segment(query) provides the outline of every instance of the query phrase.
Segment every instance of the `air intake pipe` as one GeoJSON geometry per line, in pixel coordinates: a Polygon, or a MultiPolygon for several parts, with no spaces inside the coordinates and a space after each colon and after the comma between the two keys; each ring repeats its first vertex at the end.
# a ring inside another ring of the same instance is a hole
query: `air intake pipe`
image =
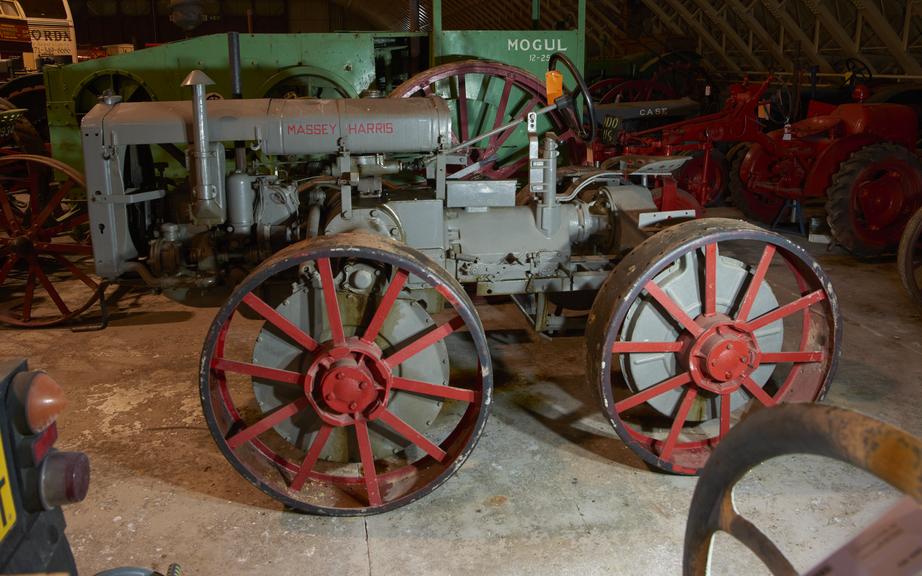
{"type": "Polygon", "coordinates": [[[193,90],[193,145],[191,149],[191,163],[194,167],[193,208],[193,216],[197,223],[211,225],[223,223],[226,218],[223,199],[223,187],[218,186],[214,177],[220,166],[219,160],[214,150],[210,145],[205,87],[215,83],[201,70],[192,70],[183,82],[182,86],[191,86],[193,90]]]}

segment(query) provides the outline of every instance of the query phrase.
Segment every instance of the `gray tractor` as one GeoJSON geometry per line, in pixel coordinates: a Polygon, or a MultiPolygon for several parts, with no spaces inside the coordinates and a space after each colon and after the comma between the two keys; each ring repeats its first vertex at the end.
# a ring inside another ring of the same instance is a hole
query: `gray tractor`
{"type": "MultiPolygon", "coordinates": [[[[542,108],[524,107],[518,117],[464,143],[453,137],[452,124],[477,122],[477,90],[468,77],[466,97],[449,104],[439,95],[458,94],[450,79],[412,98],[206,100],[207,75],[195,70],[187,78],[193,101],[128,103],[109,96],[84,117],[82,131],[95,273],[111,282],[137,275],[180,303],[221,305],[203,346],[199,378],[204,414],[218,447],[236,470],[261,490],[292,508],[319,514],[356,515],[388,511],[421,498],[447,480],[470,454],[483,430],[492,401],[493,371],[488,341],[474,302],[479,298],[509,296],[540,334],[586,331],[587,375],[602,411],[622,440],[651,466],[674,473],[695,475],[730,427],[755,403],[810,402],[824,397],[839,355],[841,324],[831,282],[800,246],[755,226],[729,219],[691,219],[691,212],[659,212],[651,186],[668,182],[676,160],[653,161],[634,172],[558,166],[558,136],[539,129],[543,113],[565,111],[574,132],[590,137],[575,111],[592,105],[575,91],[542,108]],[[528,159],[522,181],[471,178],[469,152],[488,138],[513,142],[510,133],[528,143],[519,152],[528,159]],[[164,177],[149,160],[155,147],[184,152],[189,177],[180,182],[164,177]],[[524,182],[530,201],[517,206],[516,196],[524,182]]],[[[493,123],[488,109],[480,109],[480,122],[493,123]]]]}

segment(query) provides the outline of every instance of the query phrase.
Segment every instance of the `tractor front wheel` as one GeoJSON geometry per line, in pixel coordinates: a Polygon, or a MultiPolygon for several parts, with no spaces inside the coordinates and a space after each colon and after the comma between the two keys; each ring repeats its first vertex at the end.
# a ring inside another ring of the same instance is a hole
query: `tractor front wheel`
{"type": "Polygon", "coordinates": [[[907,148],[892,143],[878,143],[866,146],[853,153],[840,166],[827,192],[826,212],[828,224],[836,241],[857,257],[872,257],[895,250],[908,220],[922,204],[922,164],[907,148]]]}
{"type": "Polygon", "coordinates": [[[761,149],[748,144],[744,145],[734,153],[731,151],[727,184],[732,202],[748,219],[765,224],[770,224],[778,214],[784,204],[784,200],[777,196],[769,195],[762,191],[749,187],[749,175],[742,173],[743,162],[749,154],[762,154],[761,149]]]}

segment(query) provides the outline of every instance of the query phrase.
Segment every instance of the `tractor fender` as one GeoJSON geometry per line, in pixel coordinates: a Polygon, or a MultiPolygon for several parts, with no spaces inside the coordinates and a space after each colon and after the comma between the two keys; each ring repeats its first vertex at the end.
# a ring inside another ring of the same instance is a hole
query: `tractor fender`
{"type": "Polygon", "coordinates": [[[803,188],[803,197],[824,197],[834,174],[838,171],[840,164],[856,151],[865,146],[883,141],[877,136],[865,133],[846,136],[836,140],[820,153],[807,175],[803,188]]]}

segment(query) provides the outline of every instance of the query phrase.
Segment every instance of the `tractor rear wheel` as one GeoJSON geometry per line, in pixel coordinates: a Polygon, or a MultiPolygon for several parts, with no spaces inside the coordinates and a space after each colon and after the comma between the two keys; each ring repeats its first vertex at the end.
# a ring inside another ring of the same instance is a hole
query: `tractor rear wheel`
{"type": "Polygon", "coordinates": [[[920,208],[910,220],[905,228],[900,242],[897,259],[899,272],[904,286],[915,303],[922,307],[922,208],[920,208]]]}
{"type": "Polygon", "coordinates": [[[388,511],[421,498],[449,479],[472,451],[483,430],[491,400],[492,369],[485,335],[475,308],[460,284],[443,269],[420,253],[392,240],[364,233],[347,233],[316,238],[284,249],[261,264],[237,286],[212,323],[202,351],[200,390],[206,422],[219,449],[241,475],[277,501],[302,511],[328,515],[365,515],[388,511]]]}
{"type": "Polygon", "coordinates": [[[592,309],[586,332],[589,383],[598,393],[603,412],[625,444],[651,466],[677,474],[696,474],[731,427],[754,405],[772,406],[784,402],[813,402],[824,398],[840,355],[841,323],[836,297],[820,267],[799,245],[754,225],[731,219],[707,218],[678,224],[648,238],[617,265],[601,288],[592,309]]]}
{"type": "Polygon", "coordinates": [[[834,239],[856,257],[864,258],[877,256],[895,250],[907,222],[922,204],[922,164],[907,148],[891,143],[876,143],[864,147],[851,154],[839,167],[827,192],[826,210],[828,223],[834,239]]]}
{"type": "Polygon", "coordinates": [[[743,163],[753,146],[744,144],[731,156],[728,173],[728,187],[733,205],[737,207],[744,215],[748,219],[765,224],[771,224],[784,205],[784,200],[779,197],[766,195],[758,191],[750,189],[747,183],[748,178],[741,173],[743,163]]]}

